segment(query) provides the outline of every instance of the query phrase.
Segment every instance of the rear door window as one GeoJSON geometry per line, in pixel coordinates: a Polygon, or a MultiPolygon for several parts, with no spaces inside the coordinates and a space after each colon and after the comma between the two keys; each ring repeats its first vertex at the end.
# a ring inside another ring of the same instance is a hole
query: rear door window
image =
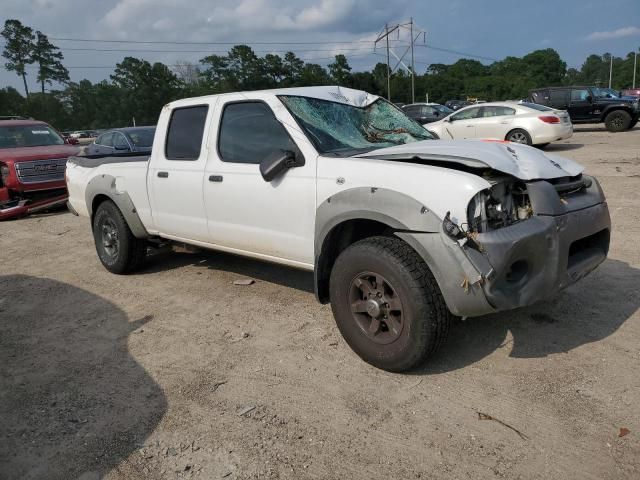
{"type": "Polygon", "coordinates": [[[504,116],[511,115],[515,115],[515,109],[509,107],[501,106],[487,106],[483,107],[483,111],[482,118],[489,117],[504,116]]]}
{"type": "Polygon", "coordinates": [[[555,107],[556,106],[562,107],[567,105],[567,95],[568,94],[567,90],[562,89],[558,90],[550,90],[550,104],[555,107]]]}
{"type": "Polygon", "coordinates": [[[585,89],[572,89],[571,92],[571,101],[574,102],[583,102],[587,101],[587,97],[589,96],[589,90],[585,89]]]}
{"type": "Polygon", "coordinates": [[[177,160],[190,161],[199,160],[206,118],[208,110],[208,105],[198,105],[196,106],[177,108],[173,110],[169,123],[165,148],[165,155],[168,160],[177,160]]]}

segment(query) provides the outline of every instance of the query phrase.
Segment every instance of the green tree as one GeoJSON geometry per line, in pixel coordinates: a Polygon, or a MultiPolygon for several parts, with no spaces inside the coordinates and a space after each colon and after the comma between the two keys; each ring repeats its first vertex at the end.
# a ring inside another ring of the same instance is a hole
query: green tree
{"type": "Polygon", "coordinates": [[[351,79],[351,73],[352,68],[350,67],[346,58],[344,54],[339,54],[335,56],[335,61],[328,65],[329,72],[331,79],[339,85],[344,86],[349,86],[351,79]]]}
{"type": "Polygon", "coordinates": [[[311,63],[305,63],[300,72],[299,77],[294,86],[309,86],[328,85],[331,81],[331,79],[324,68],[320,65],[311,63]]]}
{"type": "Polygon", "coordinates": [[[25,106],[25,99],[14,87],[7,87],[0,90],[0,115],[26,115],[25,106]]]}
{"type": "Polygon", "coordinates": [[[34,62],[32,55],[34,48],[34,35],[33,31],[30,27],[23,25],[20,21],[13,19],[5,20],[4,28],[0,33],[4,38],[6,43],[3,53],[3,57],[7,59],[5,66],[8,71],[15,71],[17,75],[22,77],[26,96],[29,97],[29,92],[26,77],[26,66],[34,62]]]}
{"type": "Polygon", "coordinates": [[[36,41],[33,48],[32,57],[33,61],[38,65],[38,70],[37,79],[41,86],[41,92],[45,94],[45,83],[50,85],[54,82],[65,83],[69,81],[69,72],[63,65],[61,61],[64,58],[58,47],[50,43],[48,37],[40,31],[36,31],[36,41]]]}
{"type": "Polygon", "coordinates": [[[264,72],[270,81],[273,86],[279,85],[286,76],[286,70],[282,58],[278,55],[272,54],[268,54],[264,56],[263,64],[264,72]]]}
{"type": "Polygon", "coordinates": [[[137,124],[155,124],[162,108],[165,104],[180,96],[179,92],[182,85],[175,74],[165,65],[161,63],[151,64],[147,61],[127,56],[122,62],[117,64],[114,73],[111,77],[113,84],[123,90],[123,102],[120,107],[126,121],[124,125],[132,125],[134,117],[137,124]]]}
{"type": "Polygon", "coordinates": [[[286,86],[291,86],[295,84],[299,79],[302,73],[304,66],[304,61],[299,58],[292,52],[287,52],[284,56],[283,62],[283,66],[285,73],[285,79],[284,81],[286,86]]]}

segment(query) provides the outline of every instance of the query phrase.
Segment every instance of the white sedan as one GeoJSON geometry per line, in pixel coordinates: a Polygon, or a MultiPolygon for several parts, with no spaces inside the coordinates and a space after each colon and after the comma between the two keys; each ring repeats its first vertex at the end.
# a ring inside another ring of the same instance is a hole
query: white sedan
{"type": "Polygon", "coordinates": [[[470,139],[475,138],[493,140],[504,140],[518,143],[543,147],[551,142],[571,137],[573,133],[573,126],[567,112],[532,103],[520,102],[495,102],[468,106],[459,110],[443,119],[429,124],[425,128],[434,133],[441,139],[470,139]]]}

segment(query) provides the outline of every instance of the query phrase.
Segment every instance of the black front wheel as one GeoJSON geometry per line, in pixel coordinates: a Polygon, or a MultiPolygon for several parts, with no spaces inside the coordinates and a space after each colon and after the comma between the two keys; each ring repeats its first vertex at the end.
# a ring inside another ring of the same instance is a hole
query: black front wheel
{"type": "Polygon", "coordinates": [[[621,132],[629,129],[632,122],[632,118],[630,114],[623,110],[615,110],[607,115],[605,118],[605,125],[607,130],[611,132],[621,132]]]}
{"type": "Polygon", "coordinates": [[[122,274],[131,272],[139,268],[143,263],[146,255],[147,245],[145,240],[136,238],[132,233],[122,213],[112,201],[104,201],[97,209],[93,221],[93,232],[96,249],[101,262],[106,269],[113,273],[122,274]]]}
{"type": "Polygon", "coordinates": [[[355,243],[344,250],[337,258],[330,277],[330,296],[332,308],[337,325],[347,343],[365,361],[381,369],[396,372],[409,370],[419,365],[445,341],[452,316],[447,307],[435,279],[425,263],[410,246],[397,237],[371,237],[355,243]]]}

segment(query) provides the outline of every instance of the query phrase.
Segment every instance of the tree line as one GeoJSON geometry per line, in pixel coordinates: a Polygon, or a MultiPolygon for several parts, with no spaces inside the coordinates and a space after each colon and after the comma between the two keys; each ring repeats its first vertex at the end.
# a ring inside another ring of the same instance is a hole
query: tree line
{"type": "MultiPolygon", "coordinates": [[[[340,53],[326,68],[316,63],[305,62],[294,53],[257,55],[249,45],[235,45],[224,55],[207,55],[196,64],[183,61],[171,66],[126,56],[115,68],[109,79],[94,83],[87,80],[71,83],[67,70],[62,63],[63,53],[41,33],[21,24],[18,20],[7,20],[1,34],[5,40],[4,56],[6,69],[14,72],[23,79],[25,96],[12,87],[0,88],[0,115],[24,115],[46,121],[62,130],[107,128],[131,125],[154,125],[163,105],[179,98],[235,91],[320,85],[339,85],[359,89],[383,96],[387,94],[387,64],[379,63],[370,71],[353,71],[346,57],[340,53]],[[26,66],[35,64],[41,93],[28,92],[26,66]],[[44,86],[62,83],[63,88],[46,92],[44,86]]],[[[487,101],[525,98],[531,89],[546,86],[581,84],[607,86],[611,54],[588,56],[580,69],[569,68],[556,51],[550,48],[532,52],[522,57],[511,57],[486,65],[476,60],[463,58],[451,64],[435,63],[427,66],[423,73],[415,72],[416,101],[428,100],[442,103],[450,99],[479,98],[487,101]]],[[[613,57],[614,88],[621,89],[631,86],[635,53],[631,52],[625,58],[613,57]]],[[[411,102],[411,77],[401,69],[391,76],[392,101],[407,103],[411,102]]]]}

